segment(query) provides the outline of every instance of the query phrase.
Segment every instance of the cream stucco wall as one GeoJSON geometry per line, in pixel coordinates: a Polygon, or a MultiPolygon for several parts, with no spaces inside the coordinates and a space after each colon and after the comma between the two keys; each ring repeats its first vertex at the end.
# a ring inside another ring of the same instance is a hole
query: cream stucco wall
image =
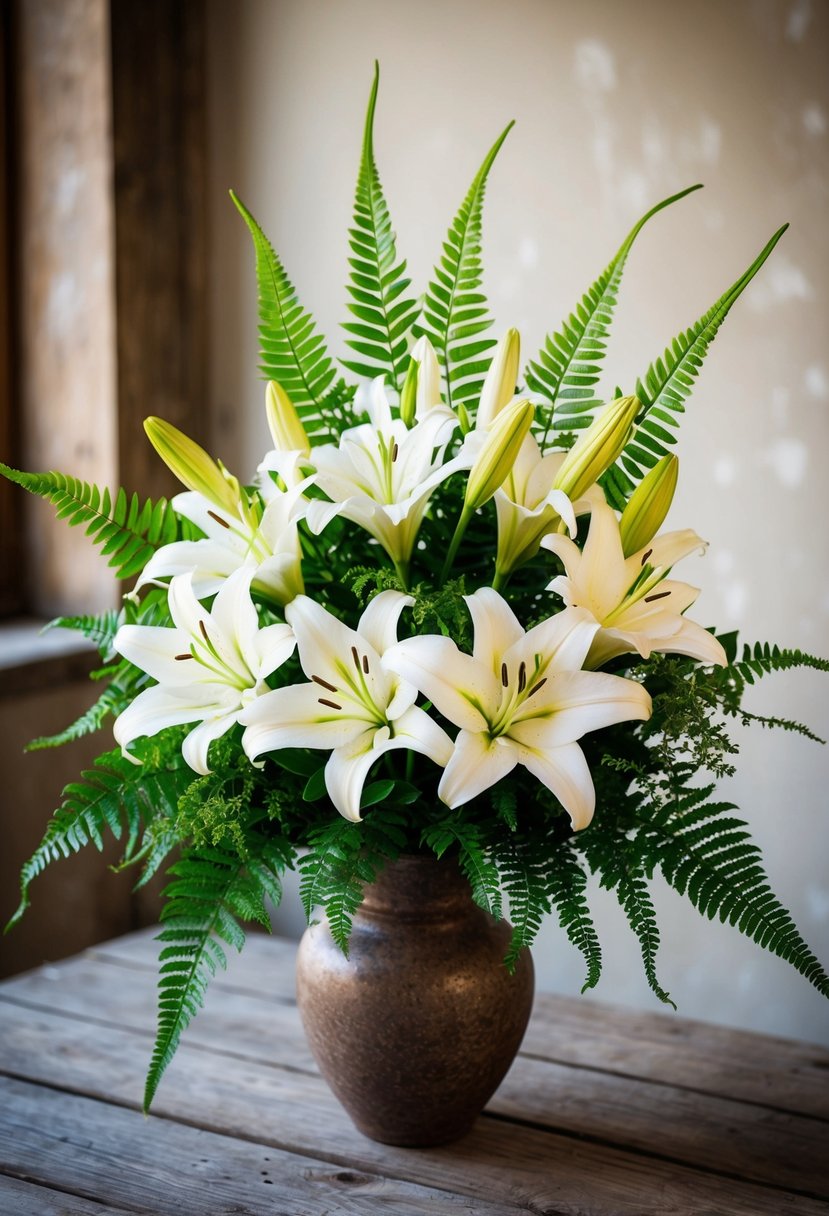
{"type": "MultiPolygon", "coordinates": [[[[246,235],[225,194],[231,185],[247,201],[272,237],[301,293],[339,352],[347,226],[373,57],[383,66],[375,145],[402,250],[418,285],[423,285],[448,222],[490,141],[510,117],[518,121],[492,174],[485,221],[486,288],[500,328],[516,324],[531,355],[613,253],[630,225],[652,202],[698,180],[707,187],[656,219],[639,240],[626,275],[604,384],[628,387],[677,330],[693,321],[744,268],[783,220],[792,224],[772,260],[736,307],[712,350],[682,428],[681,485],[669,523],[694,527],[712,542],[708,555],[682,568],[703,587],[697,618],[743,629],[746,639],[769,639],[829,653],[829,478],[829,358],[826,345],[829,6],[807,0],[700,0],[689,6],[654,0],[515,0],[511,3],[425,0],[213,0],[211,7],[211,206],[214,275],[211,406],[219,451],[241,471],[251,472],[266,441],[256,363],[255,286],[246,235]]],[[[766,855],[770,876],[813,946],[829,957],[828,752],[797,737],[742,731],[739,773],[724,790],[745,812],[766,855]]],[[[820,998],[794,972],[723,926],[703,922],[682,900],[657,888],[663,932],[661,976],[685,1014],[829,1042],[829,1020],[820,998]]],[[[652,1006],[635,948],[614,902],[596,894],[607,967],[597,997],[652,1006]]],[[[816,674],[770,677],[749,699],[755,709],[800,717],[829,736],[829,685],[816,674]]],[[[535,952],[542,987],[577,992],[582,964],[556,927],[546,928],[535,952]]]]}

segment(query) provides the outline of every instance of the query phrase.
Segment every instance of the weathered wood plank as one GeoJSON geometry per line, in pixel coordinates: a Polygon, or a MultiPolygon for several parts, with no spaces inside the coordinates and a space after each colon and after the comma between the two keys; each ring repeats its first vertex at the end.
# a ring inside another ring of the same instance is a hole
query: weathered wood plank
{"type": "Polygon", "coordinates": [[[128,1209],[81,1198],[8,1176],[0,1175],[0,1211],[5,1216],[127,1216],[128,1209]]]}
{"type": "Polygon", "coordinates": [[[155,1216],[221,1216],[244,1212],[245,1216],[274,1216],[275,1210],[305,1216],[327,1216],[332,1212],[358,1216],[377,1208],[420,1216],[440,1216],[444,1213],[464,1212],[487,1216],[501,1216],[511,1209],[371,1173],[322,1166],[317,1160],[164,1120],[144,1120],[139,1113],[85,1098],[12,1080],[0,1082],[0,1160],[6,1173],[39,1178],[52,1185],[76,1191],[79,1195],[155,1216]]]}
{"type": "MultiPolygon", "coordinates": [[[[698,1093],[601,1072],[519,1057],[488,1109],[495,1113],[575,1135],[749,1179],[817,1193],[829,1192],[829,1164],[825,1161],[826,1127],[818,1121],[698,1093]]],[[[146,972],[97,956],[46,968],[7,983],[0,991],[0,999],[12,999],[32,1008],[64,1012],[144,1033],[150,1032],[154,1023],[155,994],[146,972]]],[[[276,1002],[263,992],[242,992],[221,985],[209,994],[207,1005],[187,1031],[187,1042],[194,1046],[223,1051],[271,1066],[317,1073],[294,1006],[276,1002]]]]}
{"type": "MultiPolygon", "coordinates": [[[[481,1118],[468,1138],[444,1149],[417,1153],[376,1144],[359,1135],[320,1078],[182,1044],[154,1107],[168,1129],[173,1123],[186,1123],[231,1137],[257,1141],[291,1153],[312,1156],[344,1167],[427,1185],[485,1201],[517,1206],[537,1213],[654,1216],[727,1212],[734,1216],[781,1216],[827,1212],[818,1200],[582,1140],[494,1118],[481,1118]]],[[[100,1027],[81,1020],[5,1004],[0,1042],[0,1068],[10,1074],[133,1107],[141,1088],[150,1040],[135,1032],[100,1027]]]]}
{"type": "MultiPolygon", "coordinates": [[[[829,1120],[829,1051],[821,1047],[784,1038],[765,1036],[665,1014],[635,1011],[576,998],[539,994],[521,1053],[561,1063],[605,1071],[709,1093],[736,1100],[766,1104],[782,1110],[829,1120]]],[[[295,943],[252,933],[242,955],[234,958],[227,974],[218,978],[216,983],[260,993],[265,975],[276,986],[271,989],[291,999],[293,994],[293,958],[295,943]]],[[[148,930],[96,948],[129,964],[153,966],[158,947],[148,930]]]]}

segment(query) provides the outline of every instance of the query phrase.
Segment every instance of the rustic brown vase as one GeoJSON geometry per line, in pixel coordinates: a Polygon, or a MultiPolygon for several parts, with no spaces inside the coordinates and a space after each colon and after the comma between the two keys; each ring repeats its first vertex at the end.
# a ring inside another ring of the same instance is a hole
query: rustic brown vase
{"type": "Polygon", "coordinates": [[[503,965],[511,927],[494,919],[472,902],[470,887],[455,862],[411,854],[389,864],[366,890],[364,901],[355,917],[347,960],[335,944],[325,919],[307,929],[300,945],[297,965],[297,1000],[307,1036],[320,1071],[361,1132],[383,1143],[421,1147],[446,1143],[465,1134],[504,1077],[521,1043],[532,1005],[534,976],[529,950],[523,952],[514,976],[503,965]]]}

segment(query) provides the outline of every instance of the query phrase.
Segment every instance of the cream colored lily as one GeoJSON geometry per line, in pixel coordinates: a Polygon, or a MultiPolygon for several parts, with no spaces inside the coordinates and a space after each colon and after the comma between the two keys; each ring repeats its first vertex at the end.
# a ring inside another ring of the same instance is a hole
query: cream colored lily
{"type": "Polygon", "coordinates": [[[576,741],[585,733],[631,719],[648,719],[651,711],[650,697],[641,684],[616,676],[580,670],[598,628],[587,612],[571,607],[525,632],[505,600],[492,588],[482,588],[466,599],[474,625],[473,655],[466,655],[449,637],[421,636],[403,641],[386,654],[386,665],[419,689],[447,719],[460,728],[453,753],[440,782],[439,795],[452,809],[466,802],[506,776],[520,763],[553,792],[569,815],[575,829],[586,827],[594,813],[595,791],[584,754],[576,741]]]}
{"type": "Polygon", "coordinates": [[[301,566],[301,552],[297,524],[309,505],[302,493],[314,478],[300,479],[288,491],[280,491],[268,477],[269,500],[263,508],[250,504],[244,516],[218,509],[201,494],[190,492],[176,496],[171,503],[177,513],[197,526],[206,535],[202,540],[173,542],[157,550],[144,568],[136,587],[187,572],[193,573],[193,590],[199,600],[215,594],[230,574],[243,567],[252,571],[252,590],[279,605],[284,605],[304,590],[301,566]]]}
{"type": "Polygon", "coordinates": [[[727,659],[721,644],[708,632],[682,615],[696,600],[700,589],[666,578],[674,564],[683,557],[707,545],[693,530],[670,532],[654,538],[646,547],[625,559],[618,520],[609,505],[595,503],[583,552],[563,535],[547,535],[540,544],[555,553],[564,565],[566,574],[555,577],[547,588],[561,595],[566,605],[579,605],[600,626],[586,660],[592,669],[623,653],[637,653],[646,659],[653,651],[683,654],[708,664],[726,665],[727,659]]]}
{"type": "Polygon", "coordinates": [[[346,818],[359,822],[362,789],[370,768],[387,752],[401,748],[423,753],[442,767],[452,755],[452,742],[442,728],[414,704],[418,691],[386,666],[384,655],[396,642],[398,620],[403,608],[415,601],[391,589],[373,597],[354,631],[308,597],[298,597],[285,611],[295,633],[302,667],[311,682],[276,689],[252,704],[240,719],[246,728],[241,742],[251,760],[285,747],[333,749],[325,768],[326,789],[337,810],[346,818]]]}
{"type": "Polygon", "coordinates": [[[475,420],[476,429],[486,429],[496,416],[515,396],[520,358],[520,335],[516,329],[510,328],[500,339],[495,351],[483,385],[475,420]]]}
{"type": "Polygon", "coordinates": [[[159,683],[141,692],[114,722],[114,736],[128,759],[128,745],[138,737],[151,736],[168,727],[194,722],[201,723],[183,740],[182,753],[189,766],[202,775],[208,773],[208,745],[237,723],[242,708],[269,690],[265,679],[292,655],[296,642],[288,624],[273,624],[260,629],[257,611],[250,597],[251,570],[237,570],[224,582],[209,612],[202,606],[193,591],[191,574],[173,577],[167,596],[174,627],[123,625],[114,638],[114,650],[159,683]]]}
{"type": "Polygon", "coordinates": [[[414,544],[431,494],[443,480],[459,469],[470,467],[466,453],[443,464],[443,457],[458,421],[453,412],[443,405],[428,406],[428,400],[424,400],[422,413],[410,430],[400,418],[393,418],[382,377],[375,379],[364,398],[371,422],[344,431],[338,445],[327,444],[314,448],[315,482],[331,502],[313,501],[308,506],[307,517],[310,530],[319,534],[337,514],[358,524],[376,538],[393,561],[405,585],[414,544]]]}

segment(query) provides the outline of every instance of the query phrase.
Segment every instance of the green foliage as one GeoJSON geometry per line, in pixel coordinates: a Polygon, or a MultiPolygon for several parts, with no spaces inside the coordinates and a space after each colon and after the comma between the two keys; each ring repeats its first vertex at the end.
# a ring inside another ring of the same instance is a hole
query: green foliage
{"type": "Polygon", "coordinates": [[[166,902],[162,912],[160,967],[158,1028],[145,1088],[144,1109],[148,1111],[162,1076],[174,1054],[182,1033],[202,1005],[210,978],[228,963],[222,943],[241,950],[246,938],[239,920],[254,920],[271,929],[265,899],[278,903],[281,893],[280,875],[284,869],[285,854],[276,841],[262,842],[256,855],[243,862],[236,853],[210,848],[189,851],[167,871],[173,878],[165,890],[166,902]]]}
{"type": "Polygon", "coordinates": [[[478,401],[489,362],[488,353],[495,344],[492,338],[482,336],[492,323],[485,296],[481,291],[483,273],[481,255],[482,214],[487,179],[494,160],[512,126],[512,121],[497,139],[482,163],[448,231],[442,253],[426,291],[423,320],[419,330],[427,334],[435,348],[445,376],[446,398],[448,405],[478,401]]]}
{"type": "Polygon", "coordinates": [[[94,644],[106,661],[113,656],[113,642],[121,621],[121,613],[117,610],[110,610],[96,615],[64,616],[55,618],[44,627],[44,631],[54,628],[69,629],[80,633],[94,644]]]}
{"type": "Polygon", "coordinates": [[[548,878],[549,840],[546,834],[514,831],[500,837],[494,850],[494,860],[500,874],[501,886],[509,901],[509,916],[513,926],[512,935],[504,963],[510,971],[514,970],[522,950],[531,946],[539,930],[545,915],[549,914],[551,907],[548,878]]]}
{"type": "Polygon", "coordinates": [[[585,893],[587,880],[584,869],[571,845],[565,842],[552,853],[547,874],[549,899],[570,942],[583,954],[587,968],[587,976],[581,991],[584,992],[596,986],[601,975],[602,961],[601,945],[591,916],[585,893]]]}
{"type": "Polygon", "coordinates": [[[695,324],[675,337],[662,356],[650,365],[643,380],[637,381],[636,393],[643,405],[636,432],[616,464],[604,477],[602,484],[612,505],[621,509],[638,481],[664,456],[675,442],[681,415],[708,350],[733,305],[766,261],[788,226],[784,225],[776,232],[744,273],[695,324]]]}
{"type": "Polygon", "coordinates": [[[29,886],[50,862],[72,855],[91,842],[99,851],[103,851],[106,828],[117,841],[126,833],[125,857],[131,857],[143,822],[174,808],[180,793],[189,780],[188,771],[178,767],[172,768],[136,765],[122,757],[117,747],[96,759],[92,769],[82,772],[80,781],[65,786],[60,807],[56,810],[36,851],[22,869],[20,881],[21,898],[19,906],[6,927],[6,932],[20,920],[29,904],[29,886]]]}
{"type": "Polygon", "coordinates": [[[376,810],[360,824],[340,818],[311,829],[308,838],[308,853],[299,859],[300,881],[300,895],[309,923],[316,907],[324,908],[333,939],[346,956],[353,917],[363,898],[363,885],[373,882],[386,861],[396,859],[406,846],[406,834],[402,826],[404,819],[400,813],[385,808],[376,810]]]}
{"type": "Polygon", "coordinates": [[[373,127],[379,79],[379,65],[375,63],[375,75],[369,100],[356,193],[353,227],[349,231],[350,256],[349,310],[355,319],[344,324],[343,329],[351,336],[346,342],[360,358],[344,360],[345,366],[358,375],[373,377],[383,374],[395,389],[399,389],[408,364],[409,334],[419,311],[417,299],[405,293],[411,282],[405,275],[406,262],[397,260],[395,237],[375,160],[373,144],[373,127]]]}
{"type": "Polygon", "coordinates": [[[592,419],[592,413],[599,405],[593,387],[599,379],[599,365],[604,355],[622,275],[633,243],[648,220],[662,210],[702,187],[694,185],[662,201],[649,210],[635,225],[610,263],[585,294],[558,331],[548,335],[536,359],[529,363],[525,375],[528,386],[550,403],[537,409],[535,427],[543,451],[552,428],[569,432],[588,426],[592,419]]]}
{"type": "Polygon", "coordinates": [[[250,231],[254,246],[259,297],[261,368],[264,378],[277,381],[289,396],[294,404],[310,438],[314,441],[336,440],[338,432],[350,421],[349,400],[352,392],[337,375],[333,362],[311,316],[301,305],[281,261],[255,219],[232,191],[231,197],[250,231]]]}
{"type": "Polygon", "coordinates": [[[100,729],[111,715],[116,715],[124,709],[133,695],[114,683],[109,685],[93,704],[72,723],[55,735],[39,737],[31,741],[27,746],[26,751],[35,751],[54,748],[75,740],[100,729]]]}
{"type": "Polygon", "coordinates": [[[461,871],[469,882],[473,900],[482,908],[498,920],[502,918],[502,897],[498,870],[483,846],[481,829],[475,824],[458,820],[454,822],[442,822],[425,829],[422,835],[422,842],[440,858],[453,846],[458,847],[458,860],[461,871]]]}
{"type": "Polygon", "coordinates": [[[108,489],[101,492],[98,487],[58,472],[34,474],[15,470],[0,462],[0,473],[30,492],[51,502],[60,518],[66,519],[70,526],[85,525],[87,535],[99,546],[120,579],[128,579],[139,573],[157,548],[176,539],[178,532],[177,518],[170,504],[163,499],[141,503],[136,493],[130,499],[123,489],[119,489],[113,502],[108,489]]]}

